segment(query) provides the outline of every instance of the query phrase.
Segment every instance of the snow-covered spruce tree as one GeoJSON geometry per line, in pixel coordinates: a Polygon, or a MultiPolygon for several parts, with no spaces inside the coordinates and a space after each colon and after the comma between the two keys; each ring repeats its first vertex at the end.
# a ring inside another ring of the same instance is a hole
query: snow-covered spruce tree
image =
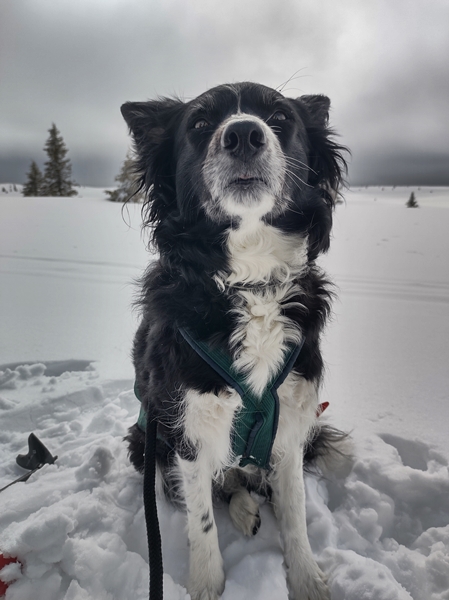
{"type": "Polygon", "coordinates": [[[77,195],[77,191],[73,189],[74,183],[71,179],[71,162],[66,156],[68,151],[64,141],[59,131],[54,123],[49,130],[49,135],[44,148],[48,156],[48,160],[45,164],[44,178],[41,195],[50,196],[72,196],[77,195]]]}
{"type": "Polygon", "coordinates": [[[136,181],[136,174],[134,168],[135,163],[131,151],[128,151],[120,172],[115,178],[115,180],[118,184],[116,190],[106,190],[106,194],[109,196],[108,200],[115,202],[127,202],[125,201],[138,202],[143,201],[143,194],[138,189],[136,181]]]}
{"type": "Polygon", "coordinates": [[[411,194],[406,204],[407,207],[419,207],[419,205],[415,197],[415,196],[414,192],[411,192],[411,194]]]}
{"type": "Polygon", "coordinates": [[[30,169],[27,175],[27,180],[23,187],[22,192],[22,196],[32,196],[34,197],[42,195],[43,177],[41,172],[38,166],[34,160],[30,164],[30,169]]]}

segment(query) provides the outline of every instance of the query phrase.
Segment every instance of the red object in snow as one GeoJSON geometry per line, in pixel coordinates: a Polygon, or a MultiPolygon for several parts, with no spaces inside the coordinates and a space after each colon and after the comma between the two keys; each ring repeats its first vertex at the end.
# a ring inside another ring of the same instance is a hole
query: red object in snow
{"type": "MultiPolygon", "coordinates": [[[[9,564],[14,563],[20,563],[20,561],[15,557],[5,557],[1,552],[0,554],[0,570],[2,569],[9,564]]],[[[8,587],[12,582],[8,582],[8,583],[5,582],[0,579],[0,596],[4,596],[8,587]]]]}
{"type": "Polygon", "coordinates": [[[329,405],[329,402],[322,402],[318,407],[317,412],[316,414],[317,418],[326,410],[329,405]]]}

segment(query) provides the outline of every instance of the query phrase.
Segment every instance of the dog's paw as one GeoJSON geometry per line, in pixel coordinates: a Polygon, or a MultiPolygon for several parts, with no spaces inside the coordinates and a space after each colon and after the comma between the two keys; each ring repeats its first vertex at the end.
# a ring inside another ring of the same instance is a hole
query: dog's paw
{"type": "Polygon", "coordinates": [[[289,592],[289,600],[330,600],[330,594],[324,573],[317,566],[308,572],[304,568],[294,572],[291,571],[287,573],[287,580],[289,592]]]}
{"type": "Polygon", "coordinates": [[[242,488],[233,494],[230,501],[229,510],[231,519],[234,525],[247,536],[254,536],[257,532],[260,526],[261,522],[258,503],[252,498],[250,494],[245,488],[242,488]]]}
{"type": "Polygon", "coordinates": [[[224,590],[225,584],[225,576],[223,568],[221,555],[216,554],[208,557],[191,556],[190,574],[189,581],[187,588],[192,600],[218,600],[221,596],[224,590]]]}
{"type": "Polygon", "coordinates": [[[224,574],[220,582],[215,582],[215,584],[210,583],[205,587],[200,588],[199,586],[195,585],[188,585],[188,589],[191,599],[192,600],[219,600],[224,590],[225,584],[224,574]]]}
{"type": "Polygon", "coordinates": [[[191,600],[219,600],[220,597],[222,592],[218,592],[218,594],[216,591],[212,590],[205,589],[200,592],[196,593],[190,593],[191,600]]]}

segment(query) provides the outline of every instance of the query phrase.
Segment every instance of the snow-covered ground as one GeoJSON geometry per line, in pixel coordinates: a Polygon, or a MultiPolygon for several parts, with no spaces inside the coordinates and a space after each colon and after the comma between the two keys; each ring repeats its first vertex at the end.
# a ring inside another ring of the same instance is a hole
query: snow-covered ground
{"type": "MultiPolygon", "coordinates": [[[[130,206],[121,217],[121,206],[106,201],[102,190],[82,189],[76,198],[24,198],[0,183],[0,316],[0,488],[23,473],[14,461],[17,454],[27,452],[27,436],[33,430],[58,459],[23,483],[17,483],[0,494],[0,552],[18,557],[24,567],[9,564],[0,575],[0,579],[16,580],[7,590],[6,600],[134,600],[147,598],[147,552],[140,477],[130,466],[122,439],[128,426],[135,422],[138,406],[132,391],[133,375],[129,354],[137,317],[132,312],[133,282],[149,259],[139,229],[139,206],[130,206]]],[[[328,574],[333,600],[449,600],[449,484],[447,434],[449,419],[449,237],[449,189],[414,189],[420,209],[404,208],[413,188],[383,188],[348,190],[345,204],[337,207],[333,244],[323,263],[340,290],[334,317],[323,343],[328,369],[322,397],[331,403],[323,418],[354,435],[355,457],[351,471],[325,481],[307,476],[309,537],[319,564],[328,574]]],[[[248,540],[233,528],[226,507],[218,507],[216,513],[227,578],[223,600],[286,600],[287,595],[278,527],[267,503],[261,507],[262,525],[256,537],[248,540]]],[[[159,500],[165,571],[165,599],[187,600],[185,587],[188,564],[188,550],[183,515],[159,500]]]]}

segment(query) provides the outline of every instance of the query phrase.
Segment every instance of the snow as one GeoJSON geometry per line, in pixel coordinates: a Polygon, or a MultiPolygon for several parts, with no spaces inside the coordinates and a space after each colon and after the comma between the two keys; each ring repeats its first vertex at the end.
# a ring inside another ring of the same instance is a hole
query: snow
{"type": "MultiPolygon", "coordinates": [[[[24,567],[12,562],[0,572],[0,579],[11,582],[5,600],[41,598],[48,600],[133,600],[147,598],[148,568],[141,478],[129,464],[123,435],[136,418],[139,406],[132,391],[133,379],[130,350],[137,319],[132,310],[133,282],[149,260],[139,229],[139,207],[131,204],[122,219],[121,206],[105,200],[104,190],[85,188],[75,198],[24,198],[12,190],[0,198],[1,313],[0,358],[0,488],[24,473],[15,463],[16,454],[27,452],[27,437],[32,430],[58,459],[31,476],[27,482],[15,484],[0,493],[0,553],[18,557],[24,567]]],[[[345,204],[337,207],[332,247],[322,262],[339,288],[334,317],[323,340],[327,371],[322,400],[331,403],[322,419],[352,433],[355,448],[353,464],[328,479],[306,476],[308,527],[312,548],[321,567],[328,573],[332,600],[449,600],[449,486],[447,430],[449,419],[449,270],[448,266],[449,188],[383,188],[348,190],[345,204]],[[412,190],[421,208],[404,207],[412,190]]],[[[261,505],[262,527],[253,539],[243,537],[231,524],[226,506],[215,509],[226,574],[225,600],[281,600],[287,598],[279,529],[268,503],[261,505]]],[[[163,544],[165,599],[187,600],[188,548],[184,516],[160,499],[158,503],[163,544]]]]}
{"type": "Polygon", "coordinates": [[[9,316],[2,324],[2,334],[0,338],[0,364],[28,361],[45,361],[62,356],[67,359],[78,357],[89,360],[101,360],[107,377],[133,377],[130,361],[130,330],[134,330],[137,320],[130,307],[134,291],[133,280],[139,276],[148,259],[140,232],[140,207],[133,203],[122,211],[122,204],[108,202],[103,189],[81,188],[78,196],[70,198],[54,198],[2,197],[2,219],[0,225],[0,245],[2,281],[2,292],[0,302],[1,314],[9,316]]]}

